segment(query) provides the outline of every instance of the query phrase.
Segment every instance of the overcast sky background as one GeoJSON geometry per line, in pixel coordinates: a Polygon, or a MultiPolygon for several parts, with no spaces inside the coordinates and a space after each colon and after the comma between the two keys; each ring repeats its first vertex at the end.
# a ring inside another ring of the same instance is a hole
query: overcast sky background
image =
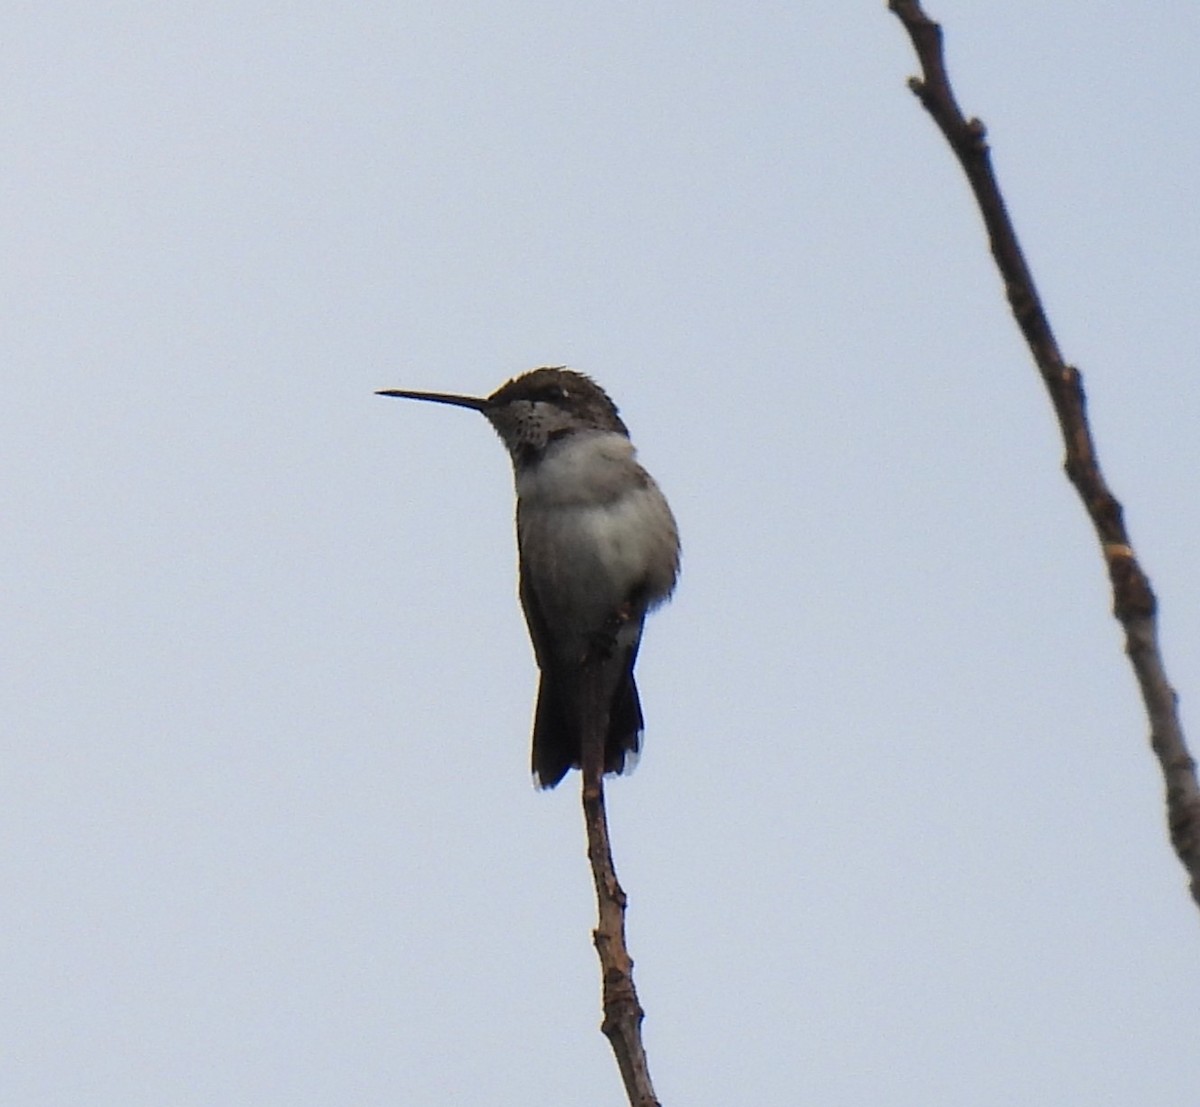
{"type": "MultiPolygon", "coordinates": [[[[1064,476],[1052,411],[1008,313],[962,173],[904,82],[918,64],[885,4],[238,3],[10,4],[0,56],[2,355],[0,897],[0,1102],[28,1107],[621,1104],[619,1076],[603,1037],[577,776],[549,795],[532,791],[527,748],[536,674],[515,594],[511,470],[494,432],[474,414],[375,398],[376,387],[487,391],[533,365],[570,363],[608,387],[680,520],[686,557],[677,601],[650,621],[638,672],[649,726],[641,765],[610,788],[610,815],[655,1084],[665,1104],[1193,1106],[1200,1081],[1200,921],[1166,837],[1159,779],[1092,532],[1064,476]]],[[[1200,740],[1200,387],[1197,376],[1200,11],[1193,3],[937,3],[960,103],[987,123],[1001,180],[1066,356],[1083,368],[1102,461],[1161,600],[1164,649],[1195,749],[1200,740]]]]}

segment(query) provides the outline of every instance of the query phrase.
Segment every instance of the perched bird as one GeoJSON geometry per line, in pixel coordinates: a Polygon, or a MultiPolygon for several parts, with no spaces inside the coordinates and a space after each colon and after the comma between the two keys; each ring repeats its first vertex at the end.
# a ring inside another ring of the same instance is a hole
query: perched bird
{"type": "Polygon", "coordinates": [[[604,750],[604,772],[619,773],[629,766],[639,750],[643,718],[633,672],[646,613],[672,595],[679,569],[680,549],[676,523],[664,496],[641,464],[615,404],[593,379],[564,367],[542,367],[513,378],[487,398],[406,390],[382,390],[381,395],[436,402],[479,410],[493,426],[510,452],[514,470],[521,601],[540,673],[532,742],[532,769],[539,788],[554,788],[571,767],[581,767],[584,706],[580,673],[592,662],[604,659],[613,675],[603,689],[609,714],[604,750]]]}

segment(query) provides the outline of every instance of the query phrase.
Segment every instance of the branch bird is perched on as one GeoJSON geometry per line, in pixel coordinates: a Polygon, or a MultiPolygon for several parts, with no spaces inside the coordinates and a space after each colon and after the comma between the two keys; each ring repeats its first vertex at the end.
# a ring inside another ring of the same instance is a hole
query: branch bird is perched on
{"type": "Polygon", "coordinates": [[[680,547],[675,520],[658,486],[641,465],[614,402],[591,378],[563,367],[543,367],[515,377],[487,398],[404,390],[384,390],[378,394],[436,402],[478,410],[488,419],[508,448],[514,469],[521,600],[541,675],[533,728],[532,768],[539,787],[553,788],[570,768],[582,766],[582,669],[595,660],[613,660],[615,676],[604,689],[610,712],[604,752],[605,772],[622,772],[639,749],[643,718],[633,673],[645,615],[672,594],[679,570],[680,547]]]}

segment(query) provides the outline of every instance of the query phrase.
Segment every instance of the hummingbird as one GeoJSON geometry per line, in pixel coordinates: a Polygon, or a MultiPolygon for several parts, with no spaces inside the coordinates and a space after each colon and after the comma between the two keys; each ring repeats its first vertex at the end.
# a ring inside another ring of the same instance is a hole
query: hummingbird
{"type": "Polygon", "coordinates": [[[486,398],[389,388],[376,394],[464,407],[481,412],[498,433],[510,455],[514,472],[520,599],[540,674],[532,736],[532,771],[538,788],[553,789],[571,768],[582,767],[583,701],[579,673],[599,655],[612,662],[614,677],[603,686],[609,710],[604,749],[604,772],[617,774],[631,767],[639,751],[644,721],[633,673],[646,613],[671,597],[679,572],[680,546],[676,521],[658,485],[636,459],[636,451],[615,404],[597,383],[582,373],[560,366],[537,368],[514,377],[486,398]]]}

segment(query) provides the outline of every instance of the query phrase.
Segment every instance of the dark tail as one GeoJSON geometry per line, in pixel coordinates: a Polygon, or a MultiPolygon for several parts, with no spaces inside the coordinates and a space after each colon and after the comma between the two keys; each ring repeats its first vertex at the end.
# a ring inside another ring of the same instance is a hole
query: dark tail
{"type": "MultiPolygon", "coordinates": [[[[582,763],[581,736],[567,691],[569,684],[543,671],[539,684],[532,743],[532,768],[538,788],[549,789],[555,787],[571,768],[580,768],[582,763]]],[[[610,706],[608,730],[605,743],[605,773],[619,773],[630,767],[639,749],[643,718],[633,673],[632,659],[616,688],[610,706]]]]}

